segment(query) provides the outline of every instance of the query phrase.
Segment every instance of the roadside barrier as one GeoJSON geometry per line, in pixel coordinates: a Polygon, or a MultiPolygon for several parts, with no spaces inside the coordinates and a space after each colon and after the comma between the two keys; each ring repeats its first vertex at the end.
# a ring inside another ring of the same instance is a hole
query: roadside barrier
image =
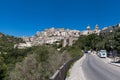
{"type": "Polygon", "coordinates": [[[49,80],[65,80],[67,71],[69,70],[71,64],[76,61],[81,57],[79,56],[76,57],[70,60],[65,63],[56,71],[52,77],[51,76],[49,80]]]}

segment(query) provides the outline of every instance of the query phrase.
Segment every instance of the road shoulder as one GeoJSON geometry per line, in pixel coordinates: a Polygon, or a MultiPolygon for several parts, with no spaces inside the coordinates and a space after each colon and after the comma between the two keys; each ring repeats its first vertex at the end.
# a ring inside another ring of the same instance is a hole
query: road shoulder
{"type": "Polygon", "coordinates": [[[85,53],[84,56],[75,62],[74,64],[69,71],[70,76],[65,79],[66,80],[85,80],[85,77],[83,72],[82,65],[83,62],[86,57],[85,53]]]}

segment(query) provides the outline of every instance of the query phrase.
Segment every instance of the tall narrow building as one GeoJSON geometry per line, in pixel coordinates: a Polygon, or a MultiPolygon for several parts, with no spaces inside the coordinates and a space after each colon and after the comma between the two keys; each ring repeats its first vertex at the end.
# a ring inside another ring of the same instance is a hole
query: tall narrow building
{"type": "Polygon", "coordinates": [[[99,31],[100,32],[98,24],[96,24],[94,31],[94,33],[99,35],[99,31]]]}

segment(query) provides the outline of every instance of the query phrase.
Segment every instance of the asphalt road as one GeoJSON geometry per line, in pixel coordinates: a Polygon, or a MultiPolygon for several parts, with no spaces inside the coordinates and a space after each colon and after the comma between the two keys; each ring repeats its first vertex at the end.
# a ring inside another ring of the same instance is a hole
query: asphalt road
{"type": "Polygon", "coordinates": [[[102,60],[103,58],[102,59],[94,55],[90,54],[86,54],[86,57],[82,64],[82,68],[84,73],[84,75],[86,79],[87,80],[120,80],[120,67],[119,67],[106,63],[102,60]]]}

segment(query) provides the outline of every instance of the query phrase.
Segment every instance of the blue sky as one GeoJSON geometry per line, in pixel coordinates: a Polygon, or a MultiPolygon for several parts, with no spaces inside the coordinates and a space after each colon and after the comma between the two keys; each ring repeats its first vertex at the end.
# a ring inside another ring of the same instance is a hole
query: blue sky
{"type": "Polygon", "coordinates": [[[120,0],[0,0],[0,32],[2,32],[6,34],[17,36],[30,36],[35,34],[37,30],[38,31],[41,31],[47,28],[53,27],[58,28],[67,28],[71,29],[84,30],[88,24],[92,27],[90,28],[93,29],[96,24],[98,24],[100,28],[100,29],[106,26],[114,25],[120,22],[120,0]]]}

